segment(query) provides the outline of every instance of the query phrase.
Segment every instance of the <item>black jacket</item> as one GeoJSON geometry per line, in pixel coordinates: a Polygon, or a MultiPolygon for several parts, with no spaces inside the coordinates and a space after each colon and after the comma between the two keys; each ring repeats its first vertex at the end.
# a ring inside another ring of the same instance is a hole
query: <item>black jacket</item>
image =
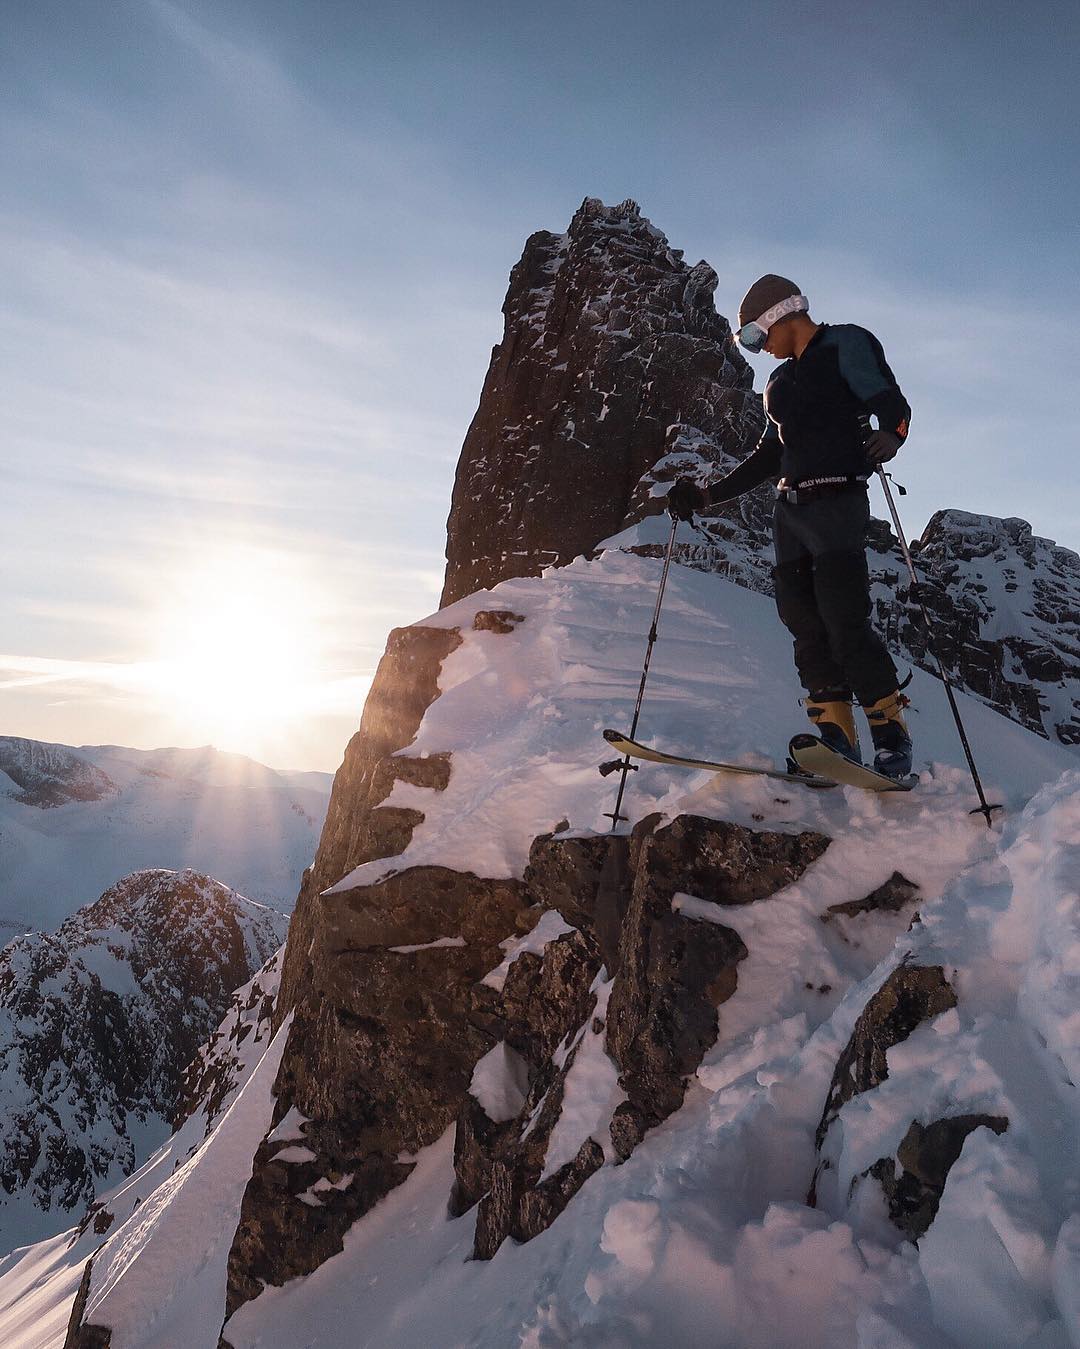
{"type": "Polygon", "coordinates": [[[788,359],[774,371],[767,382],[763,400],[768,419],[766,429],[756,449],[741,465],[709,488],[710,501],[716,503],[732,499],[770,479],[786,478],[794,481],[823,476],[871,473],[863,448],[864,434],[859,415],[876,415],[880,428],[895,433],[902,441],[907,434],[911,411],[887,363],[880,343],[874,335],[860,326],[821,324],[799,358],[788,359]]]}

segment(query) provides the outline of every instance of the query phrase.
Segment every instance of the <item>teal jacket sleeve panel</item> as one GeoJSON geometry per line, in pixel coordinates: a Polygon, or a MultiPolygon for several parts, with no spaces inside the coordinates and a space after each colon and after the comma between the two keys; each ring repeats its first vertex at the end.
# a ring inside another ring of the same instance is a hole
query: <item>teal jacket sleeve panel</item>
{"type": "Polygon", "coordinates": [[[891,431],[902,440],[906,438],[910,422],[911,410],[885,358],[884,350],[876,337],[867,330],[855,325],[846,325],[834,330],[840,373],[855,397],[867,413],[877,416],[881,429],[891,431]]]}

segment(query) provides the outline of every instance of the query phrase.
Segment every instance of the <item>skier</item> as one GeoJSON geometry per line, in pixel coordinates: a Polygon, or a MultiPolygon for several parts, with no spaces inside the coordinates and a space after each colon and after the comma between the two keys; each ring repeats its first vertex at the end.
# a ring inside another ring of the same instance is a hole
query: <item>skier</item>
{"type": "Polygon", "coordinates": [[[867,480],[879,465],[893,458],[908,433],[910,411],[875,336],[860,326],[817,323],[810,318],[808,300],[791,280],[769,273],[752,285],[740,304],[738,340],[750,352],[764,351],[784,363],[769,376],[764,393],[767,428],[751,456],[707,489],[690,478],[679,478],[669,491],[668,508],[673,517],[690,521],[695,512],[738,497],[769,479],[777,485],[773,524],[775,597],[779,616],[793,637],[795,662],[806,694],[805,708],[823,742],[857,764],[862,762],[851,699],[856,696],[868,719],[877,771],[900,779],[911,772],[912,744],[902,712],[909,700],[901,693],[895,665],[870,623],[869,578],[865,551],[869,509],[867,480]]]}

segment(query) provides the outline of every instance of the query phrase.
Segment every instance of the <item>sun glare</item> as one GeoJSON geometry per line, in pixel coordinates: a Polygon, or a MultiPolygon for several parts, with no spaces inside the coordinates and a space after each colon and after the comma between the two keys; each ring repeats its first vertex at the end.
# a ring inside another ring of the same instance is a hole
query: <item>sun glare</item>
{"type": "Polygon", "coordinates": [[[311,590],[278,555],[242,550],[201,559],[176,580],[159,615],[153,678],[159,692],[196,736],[223,746],[247,739],[265,727],[302,715],[317,694],[320,641],[312,616],[311,590]]]}

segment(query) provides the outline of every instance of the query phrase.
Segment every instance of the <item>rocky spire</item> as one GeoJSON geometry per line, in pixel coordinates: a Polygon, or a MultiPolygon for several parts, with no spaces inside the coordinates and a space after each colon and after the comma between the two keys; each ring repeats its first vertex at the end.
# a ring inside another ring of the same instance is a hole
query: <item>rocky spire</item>
{"type": "Polygon", "coordinates": [[[713,305],[717,274],[704,260],[691,268],[631,200],[613,207],[587,197],[562,236],[544,231],[532,235],[511,275],[504,306],[505,334],[493,353],[477,411],[462,446],[448,522],[447,567],[442,605],[513,575],[536,575],[546,565],[566,563],[649,512],[636,488],[642,476],[666,454],[682,425],[704,432],[717,451],[741,456],[759,429],[762,413],[752,390],[752,372],[733,343],[730,326],[713,305]]]}

